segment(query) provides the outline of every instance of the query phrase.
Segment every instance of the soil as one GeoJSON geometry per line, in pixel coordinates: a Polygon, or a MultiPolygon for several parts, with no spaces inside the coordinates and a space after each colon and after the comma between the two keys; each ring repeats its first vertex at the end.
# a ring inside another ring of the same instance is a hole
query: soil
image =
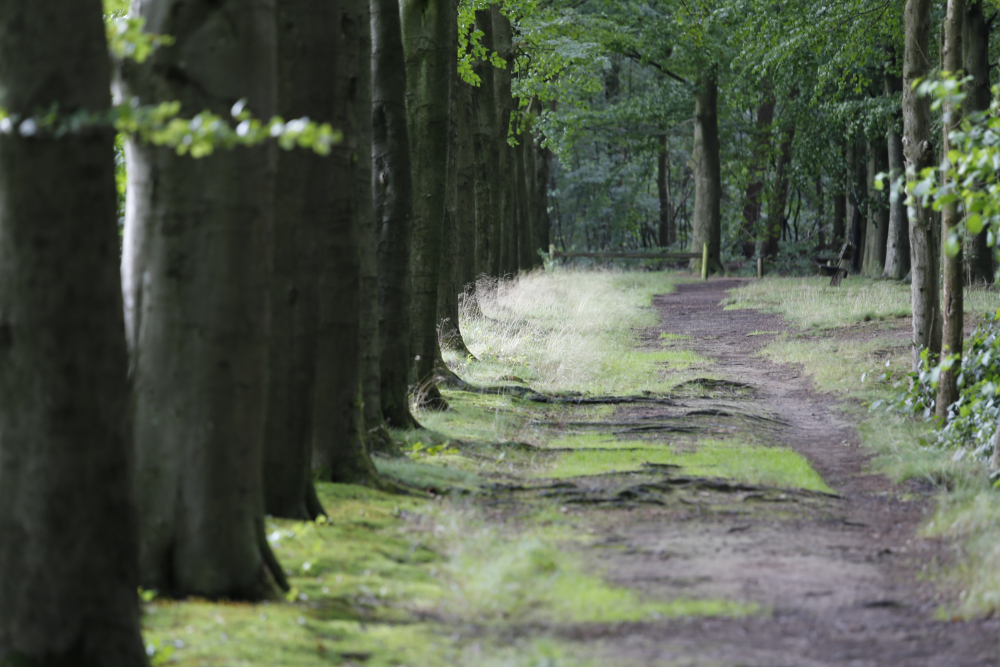
{"type": "MultiPolygon", "coordinates": [[[[719,304],[738,280],[718,279],[703,283],[680,285],[673,294],[655,298],[662,324],[642,335],[647,344],[658,346],[661,332],[691,337],[678,343],[712,360],[711,375],[747,386],[704,383],[675,403],[622,404],[611,421],[623,432],[646,438],[674,438],[669,428],[634,428],[670,424],[702,433],[734,433],[796,450],[811,463],[837,495],[721,484],[716,480],[678,477],[678,471],[651,469],[632,474],[573,480],[544,488],[544,495],[564,498],[566,512],[586,524],[596,537],[584,554],[615,583],[636,589],[649,599],[720,598],[757,603],[766,612],[739,619],[687,619],[568,627],[557,631],[564,640],[584,643],[608,665],[677,665],[761,667],[850,665],[855,667],[1000,666],[1000,620],[935,620],[937,609],[952,595],[920,576],[946,555],[949,546],[917,537],[918,527],[932,507],[932,490],[915,483],[896,485],[868,471],[870,455],[862,448],[848,412],[836,398],[818,391],[798,368],[776,364],[756,353],[774,337],[759,333],[787,331],[790,327],[777,316],[749,310],[725,311],[719,304]]],[[[909,323],[899,319],[892,327],[903,332],[909,323]]],[[[846,330],[845,337],[862,335],[859,331],[846,330]]]]}

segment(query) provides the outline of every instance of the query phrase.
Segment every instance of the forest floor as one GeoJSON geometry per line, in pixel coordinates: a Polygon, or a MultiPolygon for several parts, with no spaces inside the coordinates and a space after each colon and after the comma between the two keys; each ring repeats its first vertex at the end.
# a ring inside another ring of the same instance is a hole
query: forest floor
{"type": "MultiPolygon", "coordinates": [[[[331,521],[308,525],[268,520],[272,543],[296,587],[287,603],[257,606],[155,601],[146,605],[146,632],[155,664],[216,665],[424,665],[810,667],[816,666],[967,667],[998,665],[1000,620],[951,616],[959,591],[938,576],[954,555],[950,542],[920,536],[920,527],[933,512],[935,487],[915,480],[896,484],[871,470],[872,453],[859,438],[860,405],[822,391],[803,370],[759,353],[777,339],[804,335],[779,316],[752,310],[726,310],[722,304],[739,280],[717,278],[706,283],[682,282],[652,300],[659,323],[637,330],[630,353],[650,355],[672,389],[645,393],[508,395],[447,391],[454,411],[428,421],[432,430],[408,435],[412,461],[379,461],[384,472],[427,490],[432,498],[388,496],[357,487],[319,486],[331,521]]],[[[874,324],[825,330],[815,353],[830,355],[834,344],[873,340],[875,360],[907,355],[908,320],[897,318],[874,324]]]]}

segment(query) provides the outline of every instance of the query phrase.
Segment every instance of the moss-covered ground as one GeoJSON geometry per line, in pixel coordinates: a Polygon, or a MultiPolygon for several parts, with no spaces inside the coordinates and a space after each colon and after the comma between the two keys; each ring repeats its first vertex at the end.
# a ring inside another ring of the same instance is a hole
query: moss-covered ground
{"type": "Polygon", "coordinates": [[[586,645],[571,640],[565,629],[681,617],[735,617],[769,613],[746,598],[652,594],[616,584],[592,554],[610,509],[651,504],[684,507],[689,494],[698,494],[699,507],[723,502],[733,488],[752,497],[830,491],[823,480],[797,453],[774,444],[773,423],[744,404],[746,389],[720,382],[711,375],[711,362],[684,348],[685,336],[670,335],[644,340],[642,331],[656,322],[650,307],[652,295],[669,291],[676,278],[665,274],[591,274],[535,274],[481,296],[482,317],[463,320],[466,339],[476,358],[448,358],[451,365],[472,387],[444,390],[450,411],[417,413],[423,429],[395,434],[407,454],[403,459],[376,459],[380,472],[413,488],[411,495],[392,495],[360,487],[320,483],[317,490],[329,516],[311,524],[267,518],[268,539],[292,586],[286,601],[254,604],[150,598],[144,605],[144,634],[153,664],[201,665],[546,666],[601,664],[586,645]],[[675,402],[680,398],[704,402],[710,409],[692,410],[675,402]]]}

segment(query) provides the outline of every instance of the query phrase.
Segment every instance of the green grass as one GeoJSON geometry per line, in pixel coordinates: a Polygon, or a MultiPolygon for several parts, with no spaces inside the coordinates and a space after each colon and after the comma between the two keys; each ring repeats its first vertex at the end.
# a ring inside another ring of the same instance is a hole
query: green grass
{"type": "MultiPolygon", "coordinates": [[[[910,316],[910,286],[901,283],[851,276],[844,280],[840,287],[829,287],[829,278],[792,278],[770,277],[748,283],[732,291],[727,303],[728,309],[756,309],[781,315],[799,328],[834,328],[866,321],[878,321],[910,316]]],[[[993,313],[1000,307],[1000,288],[988,288],[967,289],[965,306],[966,312],[972,314],[993,313]]]]}
{"type": "Polygon", "coordinates": [[[534,471],[535,476],[550,478],[564,478],[641,470],[645,463],[681,465],[680,475],[721,477],[751,484],[784,488],[797,488],[830,493],[831,489],[802,456],[787,448],[756,445],[727,440],[699,440],[695,446],[673,447],[666,444],[650,444],[643,441],[625,440],[606,435],[589,434],[584,436],[572,436],[553,441],[549,447],[572,448],[577,450],[558,454],[553,462],[534,471]]]}

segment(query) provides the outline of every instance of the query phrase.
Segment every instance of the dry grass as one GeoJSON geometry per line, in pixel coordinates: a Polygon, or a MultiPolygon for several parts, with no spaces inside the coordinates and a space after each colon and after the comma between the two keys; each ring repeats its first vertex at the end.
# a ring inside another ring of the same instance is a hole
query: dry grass
{"type": "Polygon", "coordinates": [[[465,342],[478,361],[474,363],[451,357],[463,378],[481,384],[522,381],[541,391],[577,391],[597,393],[634,392],[640,390],[662,390],[659,370],[668,367],[676,372],[704,361],[687,351],[670,349],[635,349],[639,330],[657,324],[657,315],[651,307],[653,295],[671,292],[679,277],[664,273],[652,273],[565,270],[549,272],[533,272],[509,281],[481,281],[477,287],[475,303],[465,307],[460,325],[465,342]]]}

